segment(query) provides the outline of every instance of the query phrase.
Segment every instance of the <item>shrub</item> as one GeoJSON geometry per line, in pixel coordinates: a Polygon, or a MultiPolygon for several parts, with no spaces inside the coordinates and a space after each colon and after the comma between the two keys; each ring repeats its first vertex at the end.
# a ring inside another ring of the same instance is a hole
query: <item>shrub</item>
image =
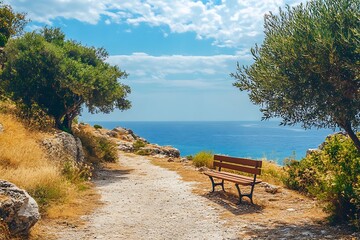
{"type": "Polygon", "coordinates": [[[137,139],[133,144],[134,151],[137,152],[141,149],[141,148],[146,146],[146,143],[143,141],[139,139],[137,139]]]}
{"type": "Polygon", "coordinates": [[[102,129],[103,127],[101,125],[95,124],[93,127],[96,129],[102,129]]]}
{"type": "Polygon", "coordinates": [[[322,150],[313,152],[300,161],[292,161],[287,164],[286,169],[288,175],[284,182],[289,188],[295,189],[316,197],[325,202],[325,210],[331,214],[330,220],[334,223],[348,222],[357,229],[360,229],[360,154],[349,137],[338,134],[327,138],[322,150]]]}
{"type": "Polygon", "coordinates": [[[135,152],[137,155],[147,156],[151,155],[151,151],[148,149],[141,149],[135,152]]]}
{"type": "Polygon", "coordinates": [[[93,167],[92,167],[88,164],[79,162],[71,161],[73,160],[69,160],[62,163],[62,174],[70,181],[76,183],[84,181],[91,180],[93,167]]]}
{"type": "Polygon", "coordinates": [[[202,151],[198,153],[193,157],[193,165],[197,166],[195,167],[200,167],[205,166],[209,168],[213,168],[213,160],[214,154],[210,151],[202,151]]]}
{"type": "Polygon", "coordinates": [[[88,161],[97,164],[104,161],[107,162],[116,162],[118,158],[117,145],[112,141],[105,137],[101,136],[95,135],[92,130],[94,130],[88,125],[79,126],[79,128],[74,128],[74,134],[81,139],[86,155],[88,161]]]}

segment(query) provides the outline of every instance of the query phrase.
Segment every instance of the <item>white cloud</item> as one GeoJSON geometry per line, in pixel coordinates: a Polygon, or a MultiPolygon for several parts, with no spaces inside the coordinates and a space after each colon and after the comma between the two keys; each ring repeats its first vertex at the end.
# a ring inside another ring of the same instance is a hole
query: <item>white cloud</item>
{"type": "Polygon", "coordinates": [[[236,63],[238,60],[241,64],[245,64],[249,63],[250,59],[249,55],[225,55],[203,56],[188,56],[180,55],[158,56],[153,56],[143,53],[134,53],[131,55],[122,55],[110,56],[108,62],[114,65],[118,65],[122,69],[128,72],[130,75],[128,83],[144,85],[151,84],[154,86],[169,87],[204,88],[221,88],[225,86],[230,86],[234,80],[229,77],[229,73],[236,71],[236,63]]]}
{"type": "Polygon", "coordinates": [[[34,21],[50,24],[56,18],[74,19],[92,24],[96,24],[100,21],[102,16],[106,17],[105,23],[116,23],[134,25],[138,25],[142,23],[148,24],[152,26],[168,26],[171,32],[181,33],[188,32],[195,32],[198,39],[214,39],[214,45],[232,47],[237,47],[245,45],[253,38],[262,34],[263,15],[270,11],[276,12],[279,6],[292,5],[301,1],[299,0],[223,0],[215,5],[212,0],[205,3],[196,0],[174,0],[170,1],[162,0],[120,0],[122,1],[111,0],[7,0],[16,10],[21,11],[28,12],[30,18],[34,21]]]}

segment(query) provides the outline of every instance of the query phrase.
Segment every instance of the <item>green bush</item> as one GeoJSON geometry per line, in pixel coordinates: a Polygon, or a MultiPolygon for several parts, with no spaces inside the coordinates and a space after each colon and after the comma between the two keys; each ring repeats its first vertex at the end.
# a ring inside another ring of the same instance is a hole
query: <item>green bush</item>
{"type": "Polygon", "coordinates": [[[214,154],[210,151],[202,151],[198,153],[193,157],[193,165],[197,166],[195,167],[200,167],[205,166],[209,168],[213,168],[213,160],[214,154]]]}
{"type": "Polygon", "coordinates": [[[331,214],[330,220],[334,223],[348,222],[357,229],[360,229],[360,154],[349,137],[338,134],[327,138],[323,149],[318,151],[313,152],[300,161],[290,161],[285,168],[288,174],[284,181],[289,188],[298,190],[324,201],[325,205],[325,210],[331,214]]]}
{"type": "Polygon", "coordinates": [[[141,148],[146,146],[146,143],[143,141],[139,139],[137,140],[133,143],[134,152],[138,152],[141,148]]]}
{"type": "Polygon", "coordinates": [[[103,127],[101,125],[95,124],[93,127],[96,129],[102,129],[103,127]]]}
{"type": "Polygon", "coordinates": [[[90,162],[96,164],[103,161],[108,162],[116,162],[118,158],[118,154],[117,147],[116,143],[113,142],[105,137],[99,136],[94,135],[91,131],[87,131],[82,129],[74,131],[75,135],[80,138],[86,153],[87,159],[90,162]]]}
{"type": "Polygon", "coordinates": [[[65,161],[62,165],[62,173],[70,182],[75,183],[79,183],[79,182],[91,180],[93,167],[92,167],[88,164],[80,162],[75,162],[71,160],[67,160],[69,161],[65,161]]]}

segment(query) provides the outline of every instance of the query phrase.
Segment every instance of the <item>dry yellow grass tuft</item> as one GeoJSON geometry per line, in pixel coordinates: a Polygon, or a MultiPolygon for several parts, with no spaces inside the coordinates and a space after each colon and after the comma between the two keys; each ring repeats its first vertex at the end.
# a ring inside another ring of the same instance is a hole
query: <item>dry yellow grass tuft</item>
{"type": "Polygon", "coordinates": [[[13,116],[6,114],[0,114],[0,122],[3,126],[4,130],[0,135],[0,175],[2,179],[7,180],[26,190],[36,199],[40,206],[41,210],[45,210],[52,201],[64,201],[69,196],[68,192],[71,188],[68,183],[61,174],[60,168],[54,163],[48,160],[44,151],[39,144],[41,137],[41,133],[29,131],[17,120],[13,116]]]}

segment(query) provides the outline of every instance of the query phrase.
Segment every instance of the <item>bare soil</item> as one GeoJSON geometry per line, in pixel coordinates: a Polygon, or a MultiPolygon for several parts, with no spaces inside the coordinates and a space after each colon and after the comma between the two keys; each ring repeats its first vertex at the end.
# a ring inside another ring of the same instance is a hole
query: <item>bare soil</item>
{"type": "Polygon", "coordinates": [[[286,189],[282,189],[279,193],[273,194],[266,192],[264,187],[257,185],[255,189],[254,206],[245,201],[241,206],[236,204],[238,199],[232,184],[227,184],[225,188],[226,192],[218,191],[214,193],[209,193],[211,186],[209,179],[188,163],[179,161],[169,162],[165,159],[159,159],[124,153],[120,153],[118,166],[108,169],[101,170],[94,182],[96,188],[101,195],[101,204],[93,213],[83,216],[77,221],[57,221],[44,228],[48,235],[48,239],[360,239],[359,233],[353,233],[342,227],[333,227],[328,225],[326,221],[327,214],[323,213],[320,206],[313,200],[286,189]]]}

